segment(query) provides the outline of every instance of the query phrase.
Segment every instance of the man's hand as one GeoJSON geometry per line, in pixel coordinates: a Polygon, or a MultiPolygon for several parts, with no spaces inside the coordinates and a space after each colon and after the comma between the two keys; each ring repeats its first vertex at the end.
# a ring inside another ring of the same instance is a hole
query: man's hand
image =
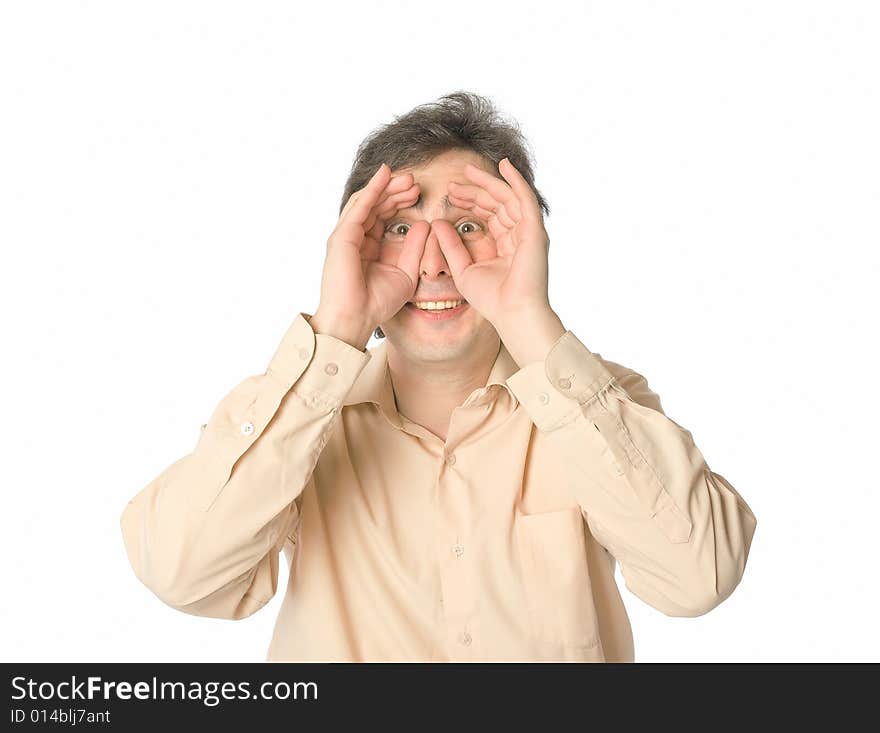
{"type": "Polygon", "coordinates": [[[520,366],[544,359],[551,346],[566,330],[550,306],[548,296],[548,253],[549,241],[538,201],[529,184],[506,157],[498,165],[504,181],[469,163],[465,167],[465,174],[473,183],[465,184],[449,182],[448,199],[455,205],[472,211],[486,222],[497,246],[497,257],[474,262],[455,229],[446,220],[434,220],[432,226],[458,289],[471,306],[492,323],[508,350],[520,366]]]}
{"type": "Polygon", "coordinates": [[[416,222],[407,233],[396,265],[379,262],[379,251],[386,223],[400,209],[414,205],[420,190],[410,173],[392,177],[388,166],[383,163],[364,188],[353,193],[342,210],[337,225],[328,240],[323,273],[319,306],[310,322],[315,332],[331,335],[363,350],[376,326],[392,316],[412,297],[418,282],[420,262],[431,226],[425,221],[416,222]]]}

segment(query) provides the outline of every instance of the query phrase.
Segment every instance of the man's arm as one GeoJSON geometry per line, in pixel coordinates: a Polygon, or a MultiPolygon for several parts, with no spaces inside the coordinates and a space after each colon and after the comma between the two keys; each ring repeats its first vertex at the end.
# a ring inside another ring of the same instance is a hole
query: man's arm
{"type": "Polygon", "coordinates": [[[538,427],[557,447],[572,488],[594,535],[619,561],[628,588],[645,601],[669,615],[692,616],[704,613],[729,596],[742,576],[756,524],[755,515],[727,481],[709,469],[689,432],[668,418],[642,376],[599,358],[566,330],[550,306],[548,296],[548,236],[534,190],[507,158],[498,163],[500,178],[469,163],[463,171],[471,184],[448,183],[450,201],[487,218],[499,249],[497,258],[475,263],[453,227],[442,220],[431,222],[460,293],[492,324],[521,369],[506,381],[538,427]]]}
{"type": "Polygon", "coordinates": [[[398,311],[412,295],[429,228],[425,223],[411,228],[394,264],[379,260],[379,243],[388,218],[415,202],[420,192],[410,173],[395,176],[384,162],[365,186],[350,196],[327,243],[319,307],[313,317],[300,314],[289,328],[264,374],[245,379],[220,402],[204,429],[194,451],[171,465],[131,500],[120,517],[125,546],[136,575],[165,603],[193,615],[238,619],[252,614],[274,597],[277,587],[279,553],[299,514],[299,500],[335,424],[344,400],[371,355],[364,350],[374,326],[398,311]]]}
{"type": "Polygon", "coordinates": [[[176,461],[146,486],[126,506],[120,520],[127,554],[137,577],[164,602],[181,611],[195,615],[239,620],[254,613],[273,597],[277,588],[279,553],[299,513],[298,499],[336,422],[341,405],[371,355],[335,337],[313,331],[305,314],[298,315],[284,336],[265,373],[245,379],[223,398],[205,426],[193,452],[176,461]]]}
{"type": "Polygon", "coordinates": [[[729,482],[708,467],[690,432],[665,415],[658,397],[642,375],[589,351],[569,330],[558,338],[542,361],[532,362],[506,380],[536,425],[556,446],[573,491],[594,536],[619,561],[627,588],[647,603],[671,616],[698,616],[714,608],[732,593],[742,577],[757,522],[753,512],[729,482]]]}

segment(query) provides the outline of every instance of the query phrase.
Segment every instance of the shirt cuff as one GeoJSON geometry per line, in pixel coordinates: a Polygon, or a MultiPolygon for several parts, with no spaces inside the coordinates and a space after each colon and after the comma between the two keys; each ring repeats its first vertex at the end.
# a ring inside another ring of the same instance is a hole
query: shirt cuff
{"type": "Polygon", "coordinates": [[[543,362],[535,362],[520,369],[507,379],[506,383],[540,430],[550,431],[570,421],[580,410],[581,406],[589,402],[613,380],[613,376],[596,353],[591,352],[571,331],[566,331],[552,346],[543,362]]]}
{"type": "Polygon", "coordinates": [[[292,388],[307,404],[318,409],[327,410],[338,407],[346,397],[363,369],[372,357],[370,351],[362,351],[344,341],[329,335],[315,333],[309,322],[311,314],[299,313],[292,323],[271,360],[267,372],[288,390],[292,388]]]}

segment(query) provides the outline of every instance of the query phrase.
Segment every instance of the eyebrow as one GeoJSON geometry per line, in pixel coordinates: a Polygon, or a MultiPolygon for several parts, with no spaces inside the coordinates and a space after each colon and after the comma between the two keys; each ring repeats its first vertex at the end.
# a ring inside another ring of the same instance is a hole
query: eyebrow
{"type": "MultiPolygon", "coordinates": [[[[420,192],[416,201],[412,207],[409,207],[418,211],[423,207],[424,201],[422,193],[420,192]]],[[[454,206],[449,199],[447,194],[440,200],[444,210],[449,210],[450,208],[454,208],[454,206]]]]}

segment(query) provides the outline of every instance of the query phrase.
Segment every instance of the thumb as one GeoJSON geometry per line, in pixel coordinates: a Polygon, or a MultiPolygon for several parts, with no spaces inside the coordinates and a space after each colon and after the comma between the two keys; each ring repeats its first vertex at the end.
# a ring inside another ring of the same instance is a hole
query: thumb
{"type": "Polygon", "coordinates": [[[396,266],[407,275],[412,282],[413,290],[417,286],[421,262],[430,230],[428,222],[422,220],[414,223],[407,233],[396,266]]]}
{"type": "Polygon", "coordinates": [[[453,279],[456,280],[474,262],[455,229],[446,220],[438,220],[431,223],[431,228],[436,236],[441,250],[452,272],[453,279]]]}

